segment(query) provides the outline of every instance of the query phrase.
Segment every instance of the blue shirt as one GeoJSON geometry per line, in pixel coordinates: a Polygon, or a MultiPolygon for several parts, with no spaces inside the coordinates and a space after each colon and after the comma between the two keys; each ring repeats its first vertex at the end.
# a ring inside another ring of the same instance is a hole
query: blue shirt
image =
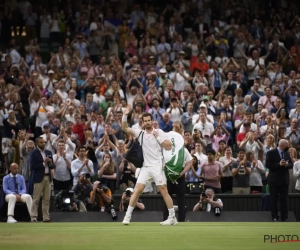
{"type": "Polygon", "coordinates": [[[282,154],[283,153],[284,155],[284,151],[281,151],[278,147],[277,149],[278,151],[281,159],[283,159],[282,154]]]}
{"type": "Polygon", "coordinates": [[[170,120],[169,124],[166,124],[163,120],[160,122],[158,122],[159,126],[159,128],[165,132],[169,132],[172,131],[173,127],[173,122],[171,121],[170,120]]]}
{"type": "MultiPolygon", "coordinates": [[[[15,194],[15,185],[14,178],[12,174],[9,174],[5,176],[3,180],[3,188],[4,192],[6,195],[11,194],[15,194]]],[[[21,195],[26,193],[26,189],[25,180],[23,176],[18,174],[16,176],[16,182],[17,186],[18,194],[21,195]]]]}

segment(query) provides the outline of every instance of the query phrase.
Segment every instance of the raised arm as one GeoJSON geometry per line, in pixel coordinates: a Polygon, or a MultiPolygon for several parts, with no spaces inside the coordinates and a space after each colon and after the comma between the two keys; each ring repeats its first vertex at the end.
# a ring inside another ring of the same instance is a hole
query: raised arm
{"type": "Polygon", "coordinates": [[[130,111],[131,107],[132,106],[128,105],[127,106],[123,113],[122,122],[122,130],[126,133],[130,135],[134,136],[134,132],[133,129],[128,127],[127,118],[128,120],[128,115],[130,111]]]}

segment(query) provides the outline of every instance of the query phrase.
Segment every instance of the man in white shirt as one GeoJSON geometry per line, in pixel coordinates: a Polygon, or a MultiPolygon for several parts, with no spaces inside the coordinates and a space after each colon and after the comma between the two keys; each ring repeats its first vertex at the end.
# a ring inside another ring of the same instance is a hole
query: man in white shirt
{"type": "Polygon", "coordinates": [[[189,78],[189,74],[184,70],[184,66],[181,66],[178,64],[174,66],[176,71],[172,79],[174,83],[174,89],[177,91],[183,91],[188,83],[189,78]]]}
{"type": "Polygon", "coordinates": [[[205,103],[203,101],[200,105],[199,110],[199,114],[193,115],[192,120],[193,125],[194,125],[200,121],[200,113],[204,112],[206,115],[206,117],[207,121],[213,124],[214,123],[214,119],[212,115],[208,114],[207,107],[205,103]]]}
{"type": "Polygon", "coordinates": [[[54,86],[57,81],[54,78],[54,72],[53,70],[49,70],[48,73],[48,79],[46,79],[42,81],[43,89],[49,90],[53,90],[54,86]]]}
{"type": "Polygon", "coordinates": [[[12,63],[13,64],[19,65],[20,63],[21,57],[19,53],[18,53],[14,47],[14,45],[10,45],[9,52],[10,50],[10,55],[12,63]]]}
{"type": "Polygon", "coordinates": [[[181,117],[183,113],[183,110],[179,107],[177,98],[172,98],[171,100],[171,104],[169,108],[165,111],[169,113],[170,113],[170,120],[173,122],[177,121],[181,121],[181,117]]]}
{"type": "Polygon", "coordinates": [[[44,134],[40,136],[43,138],[46,143],[45,148],[46,149],[52,152],[53,155],[55,153],[55,149],[52,144],[57,137],[57,135],[50,133],[50,125],[47,121],[45,124],[44,122],[42,129],[44,133],[44,134]]]}
{"type": "Polygon", "coordinates": [[[208,159],[207,155],[203,154],[203,147],[201,143],[195,143],[195,151],[194,155],[197,157],[198,161],[198,169],[200,169],[200,175],[201,173],[201,166],[203,163],[208,161],[208,159]]]}
{"type": "Polygon", "coordinates": [[[106,102],[105,101],[105,97],[100,94],[100,88],[98,85],[95,89],[95,93],[93,95],[93,102],[98,103],[106,102]]]}
{"type": "Polygon", "coordinates": [[[169,216],[167,220],[160,223],[162,225],[177,225],[177,220],[175,216],[175,212],[172,199],[168,193],[166,186],[166,177],[163,170],[164,162],[163,163],[162,147],[166,150],[171,150],[172,146],[171,141],[166,138],[165,134],[162,130],[158,129],[154,129],[152,123],[152,118],[151,114],[147,113],[142,115],[143,123],[145,129],[144,133],[140,130],[136,130],[129,128],[127,123],[128,115],[130,111],[130,106],[129,104],[123,114],[122,123],[122,130],[128,134],[139,138],[139,140],[140,144],[143,140],[142,146],[144,161],[143,166],[140,171],[135,188],[133,195],[131,197],[129,205],[125,216],[123,222],[124,225],[128,225],[130,222],[132,213],[136,203],[140,195],[143,191],[146,185],[149,181],[153,179],[157,186],[159,191],[162,195],[167,206],[169,212],[169,216]],[[143,133],[140,137],[139,136],[141,132],[143,133]]]}
{"type": "Polygon", "coordinates": [[[63,140],[60,140],[58,143],[57,152],[58,153],[53,155],[53,160],[56,167],[54,170],[54,177],[53,182],[54,186],[54,190],[59,190],[57,191],[69,189],[72,183],[71,182],[71,178],[70,174],[71,164],[73,157],[71,154],[67,154],[66,151],[65,144],[63,140]]]}
{"type": "Polygon", "coordinates": [[[71,172],[74,178],[73,179],[73,187],[77,185],[78,181],[78,177],[83,174],[89,173],[92,177],[94,175],[94,171],[93,162],[86,157],[86,149],[84,146],[80,146],[78,149],[78,158],[72,161],[71,166],[71,172]]]}
{"type": "Polygon", "coordinates": [[[75,99],[75,97],[76,93],[73,89],[69,91],[69,99],[68,97],[67,102],[71,102],[69,103],[76,105],[74,106],[79,107],[81,103],[80,102],[79,100],[75,99]]]}
{"type": "Polygon", "coordinates": [[[57,83],[56,90],[57,88],[56,93],[60,98],[62,100],[66,100],[68,97],[68,93],[66,91],[65,87],[65,83],[61,80],[57,83]]]}
{"type": "Polygon", "coordinates": [[[54,141],[52,143],[53,148],[58,149],[58,143],[63,140],[66,154],[73,156],[75,152],[76,148],[76,144],[72,142],[71,138],[70,140],[71,134],[66,131],[64,127],[63,126],[60,130],[59,136],[54,139],[54,141]],[[62,140],[61,138],[62,136],[62,140]]]}
{"type": "Polygon", "coordinates": [[[258,77],[258,70],[260,69],[264,69],[265,67],[265,63],[263,58],[259,58],[259,54],[257,50],[255,48],[252,52],[252,58],[248,59],[247,64],[247,66],[249,74],[248,78],[251,82],[252,83],[250,87],[252,86],[256,77],[257,75],[258,77]]]}
{"type": "Polygon", "coordinates": [[[212,142],[210,136],[211,134],[214,130],[213,124],[207,121],[206,114],[207,113],[201,112],[200,113],[200,121],[194,125],[193,130],[193,134],[195,129],[196,129],[202,132],[201,133],[205,142],[207,143],[207,146],[211,144],[212,142]]]}

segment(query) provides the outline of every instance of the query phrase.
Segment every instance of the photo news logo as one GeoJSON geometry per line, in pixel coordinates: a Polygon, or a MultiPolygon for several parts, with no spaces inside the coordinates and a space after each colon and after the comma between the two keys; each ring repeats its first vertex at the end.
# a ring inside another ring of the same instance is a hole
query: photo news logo
{"type": "Polygon", "coordinates": [[[297,235],[264,235],[264,243],[283,243],[296,242],[300,243],[300,237],[297,235]]]}

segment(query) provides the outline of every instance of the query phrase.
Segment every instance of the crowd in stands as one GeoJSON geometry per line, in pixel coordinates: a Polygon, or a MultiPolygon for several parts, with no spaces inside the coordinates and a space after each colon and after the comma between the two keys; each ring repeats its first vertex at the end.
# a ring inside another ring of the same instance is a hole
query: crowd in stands
{"type": "MultiPolygon", "coordinates": [[[[300,20],[297,5],[289,0],[265,0],[259,1],[209,0],[150,1],[102,0],[65,0],[49,1],[45,6],[41,1],[5,0],[0,15],[0,98],[0,125],[2,133],[2,169],[8,173],[11,162],[17,163],[26,183],[30,181],[29,153],[36,147],[34,139],[42,136],[46,143],[45,148],[52,152],[56,168],[52,171],[54,191],[69,188],[77,189],[81,182],[86,182],[85,174],[90,174],[91,181],[98,180],[113,193],[120,189],[123,193],[127,188],[134,188],[136,166],[124,160],[124,155],[135,139],[122,132],[121,125],[123,111],[128,104],[133,108],[128,121],[133,128],[143,128],[141,116],[144,111],[152,114],[153,126],[167,132],[176,127],[182,131],[186,147],[193,156],[192,169],[185,174],[187,184],[205,182],[217,193],[249,193],[268,192],[266,181],[268,170],[265,163],[267,151],[276,147],[279,140],[285,138],[290,142],[289,152],[294,164],[290,172],[290,192],[300,192],[300,64],[300,20]],[[203,164],[208,161],[206,150],[215,150],[215,161],[219,162],[221,173],[204,168],[203,164]],[[252,171],[235,170],[241,161],[252,171]]],[[[150,182],[144,193],[155,193],[155,187],[150,182]]],[[[98,183],[81,192],[89,193],[98,188],[98,183]]],[[[187,185],[187,193],[192,192],[192,185],[187,185]]]]}

